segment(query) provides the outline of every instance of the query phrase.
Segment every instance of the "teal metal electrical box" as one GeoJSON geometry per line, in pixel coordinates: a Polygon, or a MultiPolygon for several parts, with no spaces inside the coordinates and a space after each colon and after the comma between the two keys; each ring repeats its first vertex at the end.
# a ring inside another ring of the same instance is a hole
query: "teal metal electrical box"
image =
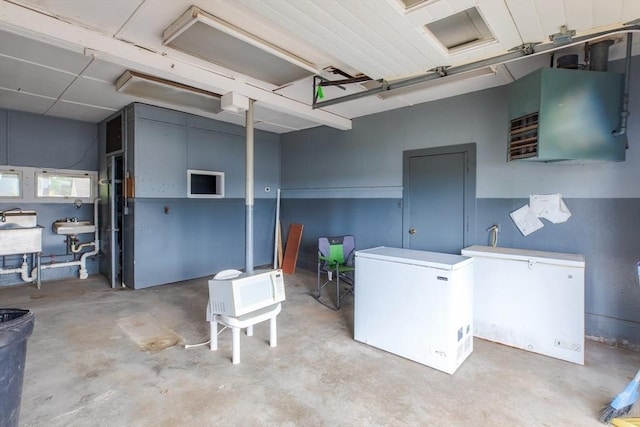
{"type": "Polygon", "coordinates": [[[535,71],[511,83],[509,90],[509,111],[508,160],[550,161],[573,160],[595,160],[624,161],[627,143],[626,135],[615,136],[620,126],[624,84],[624,75],[617,73],[557,68],[544,68],[535,71]]]}

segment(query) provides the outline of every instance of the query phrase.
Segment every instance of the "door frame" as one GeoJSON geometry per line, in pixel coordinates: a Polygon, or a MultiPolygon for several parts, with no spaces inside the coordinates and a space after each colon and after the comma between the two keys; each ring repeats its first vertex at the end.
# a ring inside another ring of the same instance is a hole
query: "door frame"
{"type": "Polygon", "coordinates": [[[410,160],[415,157],[432,156],[463,153],[466,166],[464,170],[464,199],[463,199],[464,211],[463,247],[469,246],[471,241],[471,236],[475,236],[476,228],[476,143],[462,144],[410,150],[403,151],[403,197],[402,244],[403,248],[409,248],[409,236],[408,231],[409,225],[409,215],[411,204],[409,196],[410,192],[410,160]]]}

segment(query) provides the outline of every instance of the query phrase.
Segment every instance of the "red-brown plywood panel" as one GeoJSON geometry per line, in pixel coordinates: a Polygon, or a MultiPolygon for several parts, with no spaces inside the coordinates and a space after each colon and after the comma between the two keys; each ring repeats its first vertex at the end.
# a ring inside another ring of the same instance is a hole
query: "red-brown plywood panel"
{"type": "Polygon", "coordinates": [[[282,266],[282,269],[285,274],[294,274],[298,255],[299,247],[304,226],[303,224],[294,223],[289,226],[288,236],[284,254],[284,258],[282,266]]]}

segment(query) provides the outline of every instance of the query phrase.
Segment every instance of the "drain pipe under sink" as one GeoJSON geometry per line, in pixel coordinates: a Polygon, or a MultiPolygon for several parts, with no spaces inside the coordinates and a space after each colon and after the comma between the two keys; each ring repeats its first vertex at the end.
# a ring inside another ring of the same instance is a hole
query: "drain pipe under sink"
{"type": "MultiPolygon", "coordinates": [[[[97,255],[99,251],[99,240],[98,235],[99,231],[98,214],[98,203],[101,199],[97,197],[94,201],[94,223],[95,227],[94,234],[94,241],[82,244],[78,246],[72,246],[72,253],[79,253],[84,248],[94,246],[93,250],[82,254],[80,260],[41,265],[41,270],[64,267],[75,266],[79,266],[79,278],[84,279],[88,278],[88,272],[86,266],[86,259],[91,256],[97,255]]],[[[28,267],[25,254],[23,258],[23,263],[21,268],[16,272],[20,272],[22,280],[26,282],[33,282],[37,277],[37,267],[32,269],[31,275],[28,275],[28,267]]]]}

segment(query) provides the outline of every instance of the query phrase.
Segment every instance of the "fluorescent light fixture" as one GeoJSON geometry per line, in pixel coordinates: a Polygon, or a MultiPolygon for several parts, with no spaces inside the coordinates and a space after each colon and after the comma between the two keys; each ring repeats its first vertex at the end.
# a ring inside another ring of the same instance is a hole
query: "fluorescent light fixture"
{"type": "Polygon", "coordinates": [[[152,100],[160,101],[168,104],[202,112],[217,114],[222,111],[220,99],[220,95],[190,86],[156,77],[143,74],[128,70],[116,81],[116,91],[125,94],[152,100]]]}
{"type": "MultiPolygon", "coordinates": [[[[467,72],[441,77],[437,77],[435,75],[428,75],[433,77],[422,82],[393,89],[394,82],[388,82],[390,89],[377,94],[378,98],[385,99],[420,91],[453,83],[466,81],[478,77],[497,74],[493,67],[484,67],[467,72]]],[[[375,86],[366,85],[362,85],[367,89],[373,89],[375,86]]],[[[400,81],[394,83],[399,83],[400,81]]]]}
{"type": "Polygon", "coordinates": [[[319,70],[310,63],[295,55],[224,21],[196,7],[192,6],[179,18],[163,32],[163,44],[175,49],[201,58],[231,70],[275,85],[280,86],[296,81],[314,74],[319,74],[319,70]]]}

